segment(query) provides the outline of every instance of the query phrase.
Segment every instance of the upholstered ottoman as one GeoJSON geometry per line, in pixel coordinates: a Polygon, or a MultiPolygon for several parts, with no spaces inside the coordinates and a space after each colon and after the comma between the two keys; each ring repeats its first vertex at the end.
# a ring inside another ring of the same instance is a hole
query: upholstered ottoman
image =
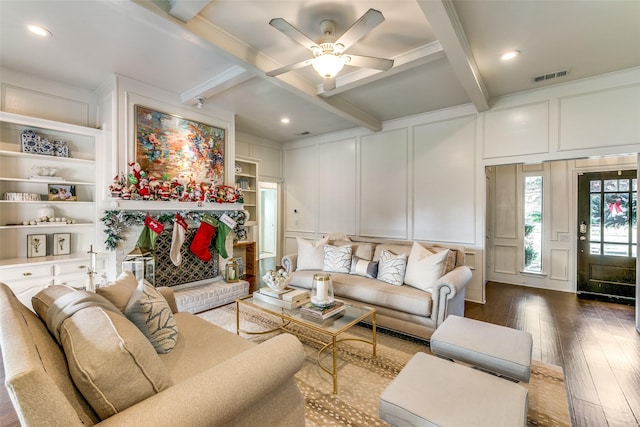
{"type": "Polygon", "coordinates": [[[430,344],[431,351],[439,356],[467,363],[500,375],[513,379],[528,382],[530,377],[532,350],[532,337],[530,333],[511,328],[453,315],[450,315],[436,330],[431,337],[430,344]]]}
{"type": "Polygon", "coordinates": [[[504,427],[527,426],[527,389],[520,385],[463,365],[454,363],[425,353],[417,353],[383,392],[379,399],[379,417],[393,426],[404,427],[413,426],[466,427],[470,426],[483,427],[504,427]]]}

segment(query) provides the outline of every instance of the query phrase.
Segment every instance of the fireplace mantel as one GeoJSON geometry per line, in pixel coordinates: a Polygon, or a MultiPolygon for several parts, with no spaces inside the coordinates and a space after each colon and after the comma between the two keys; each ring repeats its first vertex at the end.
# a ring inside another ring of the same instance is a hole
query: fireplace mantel
{"type": "Polygon", "coordinates": [[[187,202],[165,201],[148,201],[134,200],[112,199],[110,205],[110,209],[116,209],[130,211],[218,211],[239,211],[244,210],[244,204],[240,203],[223,203],[201,202],[187,202]]]}

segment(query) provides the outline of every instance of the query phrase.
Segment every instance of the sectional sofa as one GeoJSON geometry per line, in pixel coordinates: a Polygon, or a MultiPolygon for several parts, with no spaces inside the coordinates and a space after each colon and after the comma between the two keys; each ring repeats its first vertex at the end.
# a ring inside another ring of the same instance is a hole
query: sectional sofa
{"type": "Polygon", "coordinates": [[[304,362],[304,352],[298,339],[289,334],[282,334],[258,345],[188,313],[177,313],[171,289],[162,289],[160,298],[146,298],[147,292],[122,276],[101,295],[59,286],[47,287],[32,299],[35,314],[18,300],[7,285],[0,283],[0,338],[7,388],[21,424],[25,426],[80,426],[84,425],[145,426],[205,426],[220,425],[249,426],[304,426],[304,399],[297,387],[294,376],[304,362]],[[129,320],[130,309],[141,302],[140,307],[147,307],[150,300],[154,305],[160,300],[162,311],[144,320],[158,319],[168,332],[147,337],[148,330],[139,329],[139,319],[129,320]]]}
{"type": "Polygon", "coordinates": [[[422,242],[363,239],[356,240],[343,235],[335,238],[327,237],[313,242],[297,237],[297,253],[285,255],[282,260],[282,266],[292,278],[290,286],[303,289],[311,289],[314,275],[318,273],[329,273],[332,279],[335,297],[344,301],[373,306],[377,311],[377,324],[382,327],[428,340],[435,330],[449,314],[464,316],[465,289],[471,279],[471,270],[464,265],[464,246],[431,244],[422,242]]]}

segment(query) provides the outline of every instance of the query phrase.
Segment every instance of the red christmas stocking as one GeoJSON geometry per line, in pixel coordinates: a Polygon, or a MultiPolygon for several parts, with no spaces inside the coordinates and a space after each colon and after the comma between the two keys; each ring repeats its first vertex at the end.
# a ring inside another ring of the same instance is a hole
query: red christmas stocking
{"type": "Polygon", "coordinates": [[[202,219],[201,225],[196,233],[190,246],[190,251],[203,261],[208,262],[211,258],[211,254],[209,250],[210,245],[215,233],[214,219],[205,214],[202,219]]]}

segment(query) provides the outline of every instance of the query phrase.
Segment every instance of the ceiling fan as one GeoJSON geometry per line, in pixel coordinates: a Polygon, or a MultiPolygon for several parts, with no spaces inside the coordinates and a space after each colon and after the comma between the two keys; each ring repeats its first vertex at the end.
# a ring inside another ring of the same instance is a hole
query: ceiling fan
{"type": "Polygon", "coordinates": [[[266,74],[271,77],[311,65],[314,69],[324,80],[324,90],[329,91],[335,89],[336,85],[335,77],[344,65],[381,70],[385,71],[393,67],[393,60],[374,57],[346,54],[344,52],[379,24],[383,22],[385,18],[379,10],[370,9],[359,18],[343,35],[336,39],[333,33],[335,29],[335,23],[331,20],[323,20],[320,24],[320,28],[323,35],[316,43],[298,29],[282,18],[273,18],[269,24],[300,44],[312,51],[314,57],[306,60],[271,71],[266,74]]]}

